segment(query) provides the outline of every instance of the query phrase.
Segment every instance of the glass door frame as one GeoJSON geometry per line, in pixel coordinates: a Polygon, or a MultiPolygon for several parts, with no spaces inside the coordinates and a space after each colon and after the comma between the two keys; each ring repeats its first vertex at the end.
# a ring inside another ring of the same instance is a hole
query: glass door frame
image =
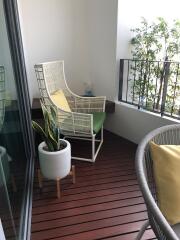
{"type": "Polygon", "coordinates": [[[33,181],[34,171],[34,165],[35,153],[34,140],[33,133],[31,125],[31,107],[28,86],[26,70],[24,54],[21,34],[19,17],[17,0],[3,0],[5,18],[8,36],[11,55],[14,74],[17,90],[19,110],[21,117],[21,126],[22,126],[25,149],[25,152],[28,160],[27,164],[25,185],[24,188],[25,189],[23,199],[23,203],[21,211],[21,224],[19,236],[20,240],[29,240],[31,233],[31,226],[32,204],[33,181]]]}

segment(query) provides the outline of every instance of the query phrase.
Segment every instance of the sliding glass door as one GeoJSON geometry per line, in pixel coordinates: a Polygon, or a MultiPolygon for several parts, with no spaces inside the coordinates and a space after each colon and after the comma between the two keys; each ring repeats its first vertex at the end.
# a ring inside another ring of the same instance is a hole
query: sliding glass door
{"type": "Polygon", "coordinates": [[[25,215],[28,215],[25,211],[29,210],[27,206],[28,198],[27,200],[28,176],[29,168],[31,163],[29,162],[32,157],[31,151],[26,151],[28,142],[26,127],[25,115],[21,104],[26,102],[21,96],[22,87],[18,85],[16,72],[15,65],[12,60],[12,50],[10,46],[9,37],[5,17],[5,12],[3,4],[3,0],[0,0],[0,217],[6,239],[16,240],[20,240],[24,239],[24,228],[27,228],[25,221],[25,215]]]}

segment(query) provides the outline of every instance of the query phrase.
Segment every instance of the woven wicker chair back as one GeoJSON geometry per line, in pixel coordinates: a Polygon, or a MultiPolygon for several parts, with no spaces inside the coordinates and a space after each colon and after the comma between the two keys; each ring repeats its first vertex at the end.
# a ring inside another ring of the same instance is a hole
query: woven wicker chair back
{"type": "Polygon", "coordinates": [[[60,89],[64,90],[67,88],[66,83],[64,71],[64,61],[56,61],[58,62],[53,62],[45,63],[43,64],[44,76],[46,84],[46,86],[49,92],[49,94],[51,94],[60,89]]]}

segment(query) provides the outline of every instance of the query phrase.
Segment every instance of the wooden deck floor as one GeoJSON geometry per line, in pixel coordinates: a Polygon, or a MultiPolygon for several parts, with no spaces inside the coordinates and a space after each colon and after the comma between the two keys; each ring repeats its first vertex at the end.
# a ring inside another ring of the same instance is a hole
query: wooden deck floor
{"type": "MultiPolygon", "coordinates": [[[[32,222],[32,240],[93,240],[97,239],[120,240],[130,240],[134,239],[143,222],[147,219],[146,208],[140,191],[137,182],[134,167],[134,157],[136,146],[129,142],[106,131],[104,144],[95,164],[88,163],[77,161],[73,163],[76,165],[76,179],[77,183],[73,185],[70,178],[63,179],[62,188],[62,197],[60,201],[56,197],[56,187],[55,182],[45,181],[42,194],[38,188],[37,180],[35,178],[34,189],[33,211],[32,222]]],[[[149,228],[142,239],[154,239],[154,233],[149,228]]],[[[87,145],[81,144],[81,152],[87,154],[88,152],[87,145]]],[[[80,151],[79,147],[73,145],[75,151],[80,151]]]]}

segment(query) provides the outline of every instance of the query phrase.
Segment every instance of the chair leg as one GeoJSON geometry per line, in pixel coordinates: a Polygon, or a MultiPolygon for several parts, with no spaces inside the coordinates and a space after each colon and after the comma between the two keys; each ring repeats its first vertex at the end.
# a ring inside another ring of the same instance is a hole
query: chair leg
{"type": "Polygon", "coordinates": [[[93,134],[92,139],[92,162],[96,161],[95,160],[95,136],[93,134]]]}
{"type": "Polygon", "coordinates": [[[147,220],[142,226],[139,232],[138,231],[138,235],[137,235],[135,240],[140,240],[142,237],[144,233],[149,225],[149,220],[147,220]]]}
{"type": "Polygon", "coordinates": [[[41,190],[43,186],[42,183],[42,175],[40,169],[38,169],[38,179],[39,187],[41,190]]]}
{"type": "Polygon", "coordinates": [[[60,185],[60,179],[58,177],[56,181],[57,187],[57,197],[59,200],[61,196],[60,185]]]}
{"type": "Polygon", "coordinates": [[[95,150],[94,161],[92,162],[95,162],[97,156],[100,150],[103,143],[103,126],[101,129],[101,139],[99,141],[99,147],[98,145],[96,152],[95,150]]]}
{"type": "Polygon", "coordinates": [[[104,134],[103,127],[102,125],[101,132],[101,141],[103,144],[104,134]]]}
{"type": "Polygon", "coordinates": [[[72,165],[72,172],[73,180],[73,184],[77,183],[76,182],[76,176],[75,169],[75,165],[72,165]]]}
{"type": "Polygon", "coordinates": [[[69,174],[71,177],[72,175],[73,183],[74,185],[76,182],[75,168],[75,165],[72,165],[72,168],[69,174]]]}
{"type": "Polygon", "coordinates": [[[101,140],[96,140],[96,136],[95,134],[90,138],[86,138],[71,136],[65,136],[64,139],[71,138],[69,139],[73,139],[82,140],[91,141],[91,146],[92,144],[91,148],[92,152],[91,153],[91,158],[86,158],[76,157],[72,156],[71,159],[86,161],[91,162],[95,162],[97,156],[100,150],[103,143],[103,128],[102,126],[101,133],[101,140]],[[99,142],[99,147],[98,145],[97,150],[96,147],[95,143],[98,142],[99,142]]]}

